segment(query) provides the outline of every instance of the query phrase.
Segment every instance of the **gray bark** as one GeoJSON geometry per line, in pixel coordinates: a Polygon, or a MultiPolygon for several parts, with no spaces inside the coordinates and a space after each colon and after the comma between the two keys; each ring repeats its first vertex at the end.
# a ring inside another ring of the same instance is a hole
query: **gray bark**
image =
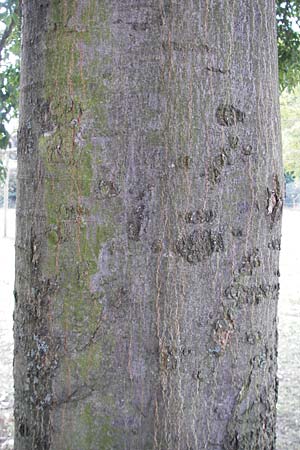
{"type": "Polygon", "coordinates": [[[60,2],[24,0],[19,148],[15,301],[15,450],[275,450],[278,267],[283,183],[280,149],[275,13],[274,0],[159,0],[88,0],[60,2]]]}

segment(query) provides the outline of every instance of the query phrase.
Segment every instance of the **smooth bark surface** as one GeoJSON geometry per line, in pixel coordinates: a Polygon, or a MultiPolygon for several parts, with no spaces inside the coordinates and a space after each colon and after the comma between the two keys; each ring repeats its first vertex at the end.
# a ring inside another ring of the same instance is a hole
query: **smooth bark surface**
{"type": "Polygon", "coordinates": [[[274,0],[98,0],[65,1],[23,0],[23,38],[17,218],[15,312],[15,450],[275,450],[275,436],[278,270],[283,182],[280,151],[275,12],[274,0]]]}

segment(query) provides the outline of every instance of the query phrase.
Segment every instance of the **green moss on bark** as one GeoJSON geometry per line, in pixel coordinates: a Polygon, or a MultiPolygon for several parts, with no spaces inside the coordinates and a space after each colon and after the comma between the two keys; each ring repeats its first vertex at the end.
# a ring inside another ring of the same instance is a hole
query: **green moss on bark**
{"type": "MultiPolygon", "coordinates": [[[[109,40],[109,29],[106,24],[109,12],[105,2],[89,2],[88,7],[83,10],[77,6],[78,2],[73,1],[62,3],[56,0],[51,3],[51,11],[47,57],[48,64],[45,79],[45,101],[48,106],[44,132],[39,141],[39,147],[45,173],[45,186],[44,201],[47,213],[48,241],[47,258],[45,270],[49,275],[59,277],[59,288],[52,302],[56,328],[60,328],[65,340],[65,347],[59,363],[61,380],[77,379],[76,383],[88,386],[94,383],[95,374],[100,373],[102,362],[102,352],[101,343],[97,341],[97,335],[102,319],[102,307],[99,295],[92,292],[90,286],[91,278],[97,271],[98,259],[102,246],[113,238],[116,232],[115,226],[111,224],[111,218],[102,211],[101,221],[99,218],[99,206],[92,206],[90,201],[94,159],[101,159],[101,148],[97,148],[96,155],[93,140],[95,134],[108,134],[106,106],[110,95],[107,85],[111,75],[107,72],[98,77],[103,71],[97,58],[90,64],[85,64],[82,59],[82,53],[88,58],[87,46],[92,46],[95,39],[99,42],[109,40]]],[[[112,448],[116,433],[111,426],[108,418],[98,415],[90,403],[85,405],[79,400],[76,409],[76,428],[68,430],[65,437],[66,448],[86,450],[91,449],[108,450],[112,448]]],[[[109,66],[109,57],[100,63],[109,66]]]]}

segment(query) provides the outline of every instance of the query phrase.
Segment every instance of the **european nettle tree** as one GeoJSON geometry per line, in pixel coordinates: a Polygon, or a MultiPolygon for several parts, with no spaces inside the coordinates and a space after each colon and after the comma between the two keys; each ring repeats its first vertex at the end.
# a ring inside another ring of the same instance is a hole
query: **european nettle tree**
{"type": "Polygon", "coordinates": [[[275,450],[277,384],[277,312],[281,215],[284,183],[281,157],[275,1],[271,0],[202,0],[185,2],[181,0],[103,0],[61,1],[23,0],[22,66],[18,158],[18,181],[15,300],[15,450],[205,450],[275,450]]]}

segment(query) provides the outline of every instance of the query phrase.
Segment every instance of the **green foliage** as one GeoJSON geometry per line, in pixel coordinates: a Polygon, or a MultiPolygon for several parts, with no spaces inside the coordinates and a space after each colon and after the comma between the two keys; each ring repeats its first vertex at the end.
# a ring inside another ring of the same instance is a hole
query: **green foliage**
{"type": "Polygon", "coordinates": [[[20,17],[19,2],[14,0],[0,0],[0,87],[0,148],[6,148],[9,141],[9,133],[7,129],[7,124],[12,118],[17,116],[18,106],[19,80],[20,66],[19,62],[20,46],[20,17]]]}
{"type": "Polygon", "coordinates": [[[284,172],[285,183],[287,184],[291,183],[295,181],[295,176],[294,171],[288,171],[284,172]]]}
{"type": "Polygon", "coordinates": [[[300,0],[277,0],[276,9],[278,44],[279,81],[281,92],[286,88],[290,90],[300,83],[300,60],[299,56],[300,46],[300,0]]]}

